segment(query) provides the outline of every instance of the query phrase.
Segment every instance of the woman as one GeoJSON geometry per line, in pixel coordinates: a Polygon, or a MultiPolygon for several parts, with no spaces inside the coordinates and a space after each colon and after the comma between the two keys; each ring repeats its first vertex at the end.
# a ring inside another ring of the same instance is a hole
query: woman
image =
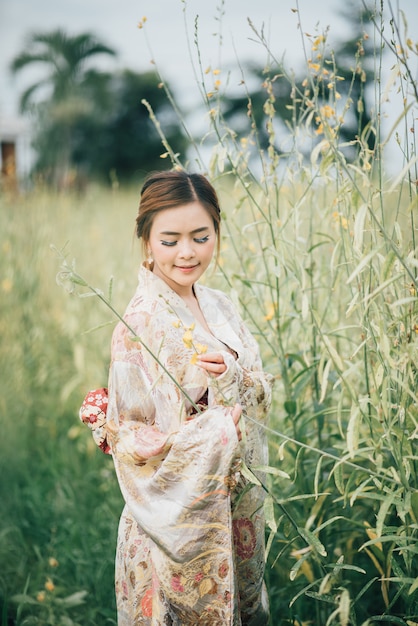
{"type": "MultiPolygon", "coordinates": [[[[119,626],[152,625],[244,625],[262,626],[269,623],[268,604],[264,582],[264,526],[262,489],[246,483],[239,471],[242,459],[249,467],[267,464],[267,448],[263,429],[248,419],[241,434],[241,413],[263,423],[270,403],[272,377],[262,371],[258,346],[226,296],[197,282],[210,264],[216,247],[219,251],[220,210],[216,192],[204,176],[180,171],[151,173],[143,185],[136,227],[148,260],[140,267],[138,288],[113,335],[106,425],[95,433],[103,450],[110,446],[118,479],[126,504],[120,520],[116,561],[116,589],[119,626]]],[[[80,415],[90,426],[101,425],[92,406],[95,395],[88,394],[80,415]]],[[[98,393],[99,403],[106,399],[98,393]]]]}

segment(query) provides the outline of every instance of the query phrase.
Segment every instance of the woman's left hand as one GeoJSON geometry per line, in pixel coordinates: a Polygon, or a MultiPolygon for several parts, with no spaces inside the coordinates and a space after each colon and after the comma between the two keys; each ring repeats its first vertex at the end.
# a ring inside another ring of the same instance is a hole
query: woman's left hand
{"type": "Polygon", "coordinates": [[[223,354],[214,352],[212,353],[206,353],[198,355],[197,366],[205,370],[210,374],[216,377],[222,375],[227,369],[224,359],[223,354]]]}

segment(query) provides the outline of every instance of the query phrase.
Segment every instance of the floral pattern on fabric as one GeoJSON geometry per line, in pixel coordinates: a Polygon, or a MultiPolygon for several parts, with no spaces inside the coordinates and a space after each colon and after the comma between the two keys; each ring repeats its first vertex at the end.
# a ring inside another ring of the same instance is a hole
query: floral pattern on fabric
{"type": "Polygon", "coordinates": [[[247,420],[245,443],[238,440],[230,409],[237,402],[242,404],[245,414],[261,423],[265,422],[271,398],[272,376],[263,372],[257,344],[225,294],[196,283],[195,293],[211,333],[199,325],[183,300],[152,272],[141,267],[138,287],[124,315],[125,324],[119,322],[113,334],[106,430],[120,487],[126,503],[119,525],[115,580],[119,626],[264,626],[268,624],[268,600],[263,580],[264,566],[264,543],[263,490],[255,486],[249,489],[239,470],[242,458],[248,465],[264,465],[268,463],[265,430],[247,420]],[[195,346],[207,346],[208,351],[222,352],[227,371],[215,379],[195,365],[195,346]],[[186,397],[174,381],[186,389],[186,397]],[[160,364],[170,371],[171,379],[160,364]],[[184,342],[185,330],[190,331],[184,342]]]}
{"type": "Polygon", "coordinates": [[[91,429],[94,440],[100,449],[106,454],[110,454],[110,446],[108,445],[106,431],[106,416],[108,404],[108,390],[104,387],[91,391],[87,394],[81,406],[79,413],[80,420],[84,423],[91,429]]]}

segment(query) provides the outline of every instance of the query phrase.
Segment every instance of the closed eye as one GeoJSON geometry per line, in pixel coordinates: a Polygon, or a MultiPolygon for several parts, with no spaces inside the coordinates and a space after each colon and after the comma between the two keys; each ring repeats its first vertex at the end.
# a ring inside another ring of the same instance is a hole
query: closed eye
{"type": "MultiPolygon", "coordinates": [[[[199,244],[201,244],[206,243],[209,239],[209,235],[199,238],[194,238],[194,241],[199,244]]],[[[161,244],[165,246],[172,247],[176,245],[178,241],[171,241],[161,240],[161,244]]]]}

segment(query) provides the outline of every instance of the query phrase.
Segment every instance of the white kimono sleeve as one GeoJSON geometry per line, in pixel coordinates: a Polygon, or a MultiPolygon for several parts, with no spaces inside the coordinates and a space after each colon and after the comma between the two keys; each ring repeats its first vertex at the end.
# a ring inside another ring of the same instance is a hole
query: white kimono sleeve
{"type": "Polygon", "coordinates": [[[147,375],[137,364],[123,361],[114,361],[111,367],[109,381],[109,401],[107,417],[107,430],[115,466],[121,490],[128,507],[143,530],[168,557],[177,562],[188,561],[208,548],[208,537],[214,538],[222,525],[222,520],[226,520],[223,510],[229,509],[229,478],[238,455],[239,444],[234,424],[228,408],[215,407],[206,411],[180,426],[176,432],[163,433],[154,426],[157,389],[152,387],[147,375]]]}

